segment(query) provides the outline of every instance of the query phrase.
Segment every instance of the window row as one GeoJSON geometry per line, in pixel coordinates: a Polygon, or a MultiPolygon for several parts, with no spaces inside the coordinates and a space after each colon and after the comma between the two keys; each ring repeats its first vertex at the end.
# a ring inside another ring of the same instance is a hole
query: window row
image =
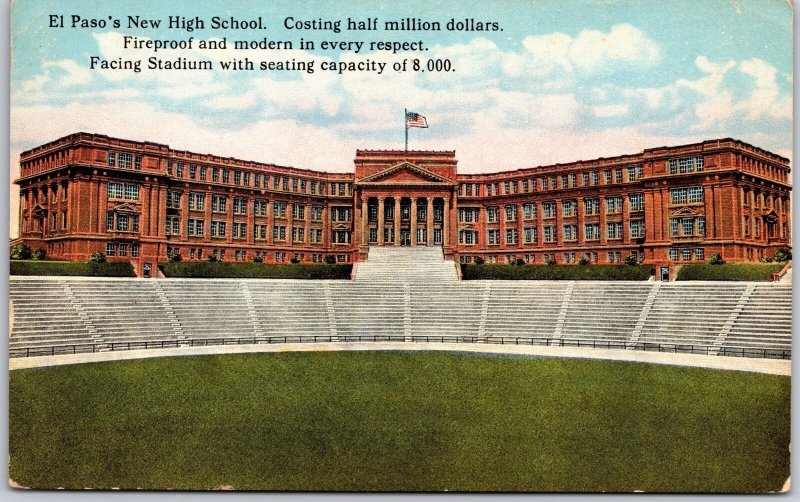
{"type": "Polygon", "coordinates": [[[140,194],[140,187],[138,184],[134,184],[114,182],[108,182],[107,187],[107,198],[113,199],[139,200],[140,194]]]}
{"type": "Polygon", "coordinates": [[[669,159],[668,162],[668,170],[669,174],[683,174],[695,172],[702,172],[704,169],[704,160],[703,156],[692,156],[683,158],[669,159]]]}
{"type": "Polygon", "coordinates": [[[472,182],[459,184],[459,196],[466,197],[472,197],[506,195],[561,189],[575,188],[581,186],[596,186],[602,183],[607,185],[638,181],[643,175],[643,169],[640,164],[623,168],[606,169],[602,171],[594,171],[582,172],[579,177],[578,173],[570,173],[532,178],[484,183],[484,193],[480,193],[481,184],[472,182]]]}
{"type": "Polygon", "coordinates": [[[693,260],[697,261],[701,261],[705,259],[704,254],[704,248],[669,248],[669,259],[673,261],[689,261],[693,260]]]}
{"type": "Polygon", "coordinates": [[[106,229],[107,231],[130,232],[135,233],[139,232],[139,214],[111,211],[107,211],[106,229]]]}
{"type": "Polygon", "coordinates": [[[683,218],[671,218],[670,221],[671,237],[687,237],[691,236],[700,237],[705,236],[705,217],[685,217],[683,218]]]}
{"type": "MultiPolygon", "coordinates": [[[[521,259],[526,264],[547,264],[551,263],[574,264],[579,263],[578,255],[589,263],[600,263],[601,254],[597,252],[587,252],[583,253],[573,252],[565,252],[558,255],[551,253],[543,253],[538,255],[533,253],[519,255],[511,254],[507,254],[502,256],[494,255],[489,255],[484,258],[477,255],[460,255],[458,260],[462,263],[479,263],[479,259],[483,260],[487,263],[492,264],[500,263],[515,264],[521,259]],[[560,257],[560,262],[555,258],[560,257]]],[[[607,251],[604,255],[606,263],[613,264],[619,264],[623,263],[625,257],[631,255],[636,257],[637,261],[641,262],[643,258],[643,254],[637,251],[607,251]]]]}
{"type": "Polygon", "coordinates": [[[123,257],[129,256],[134,257],[138,257],[140,248],[138,243],[107,242],[105,256],[112,257],[116,256],[123,257]]]}
{"type": "Polygon", "coordinates": [[[129,152],[121,152],[109,150],[107,153],[107,165],[110,167],[116,167],[124,169],[130,169],[141,170],[142,155],[138,154],[133,154],[129,152]]]}

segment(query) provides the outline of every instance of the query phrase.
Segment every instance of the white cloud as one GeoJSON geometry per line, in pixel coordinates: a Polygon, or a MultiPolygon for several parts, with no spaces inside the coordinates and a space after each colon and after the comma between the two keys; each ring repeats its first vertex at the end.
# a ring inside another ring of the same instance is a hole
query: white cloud
{"type": "Polygon", "coordinates": [[[597,105],[592,107],[593,114],[600,118],[607,118],[623,116],[627,115],[629,112],[629,106],[626,104],[612,104],[610,105],[597,105]]]}

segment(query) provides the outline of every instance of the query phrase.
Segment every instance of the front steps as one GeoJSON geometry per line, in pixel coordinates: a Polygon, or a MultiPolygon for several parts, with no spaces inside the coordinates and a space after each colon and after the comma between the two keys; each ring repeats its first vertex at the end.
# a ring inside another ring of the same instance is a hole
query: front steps
{"type": "Polygon", "coordinates": [[[441,247],[413,246],[408,247],[400,246],[386,246],[384,247],[370,247],[367,261],[358,264],[355,281],[359,283],[379,284],[384,283],[422,283],[429,284],[456,283],[458,279],[454,261],[444,259],[441,247]]]}

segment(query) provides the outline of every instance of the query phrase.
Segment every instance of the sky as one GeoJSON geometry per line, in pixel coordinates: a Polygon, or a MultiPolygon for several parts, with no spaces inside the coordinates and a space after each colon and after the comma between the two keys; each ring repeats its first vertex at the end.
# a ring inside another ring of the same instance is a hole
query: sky
{"type": "MultiPolygon", "coordinates": [[[[430,128],[409,130],[409,149],[456,150],[459,173],[488,172],[639,152],[643,149],[731,136],[792,159],[792,8],[786,0],[649,0],[408,1],[404,2],[218,1],[82,1],[18,0],[12,4],[11,131],[11,180],[18,176],[19,152],[79,130],[167,144],[173,148],[305,168],[351,172],[356,149],[403,149],[403,109],[426,116],[430,128]],[[248,57],[255,61],[318,60],[314,73],[278,71],[170,71],[90,70],[91,56],[109,60],[160,58],[220,61],[248,57]],[[385,62],[389,65],[409,58],[451,60],[454,72],[330,72],[319,69],[319,62],[385,62]],[[410,17],[442,23],[442,32],[347,31],[346,19],[377,18],[382,22],[410,17]],[[411,53],[322,50],[321,41],[423,41],[428,50],[411,53]],[[197,40],[291,40],[296,47],[282,51],[198,49],[197,40]],[[125,50],[121,45],[125,35],[155,40],[195,38],[192,51],[125,50]],[[210,18],[262,19],[266,30],[211,30],[210,18]],[[303,21],[343,20],[342,31],[285,29],[285,18],[303,21]],[[446,31],[449,19],[496,22],[502,31],[446,31]],[[191,31],[165,29],[168,16],[201,17],[207,29],[191,31]],[[99,19],[120,18],[122,27],[69,28],[71,15],[99,19]],[[160,30],[127,28],[128,16],[163,20],[160,30]],[[301,50],[296,43],[302,38],[318,41],[315,51],[301,50]],[[65,15],[65,28],[49,28],[50,15],[65,15]]],[[[12,187],[11,229],[15,231],[17,197],[12,187]]]]}

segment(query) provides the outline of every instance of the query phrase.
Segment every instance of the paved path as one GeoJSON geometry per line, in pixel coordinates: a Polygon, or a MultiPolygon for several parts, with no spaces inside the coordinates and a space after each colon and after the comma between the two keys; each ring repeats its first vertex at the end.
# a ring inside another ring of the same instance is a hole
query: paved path
{"type": "Polygon", "coordinates": [[[241,345],[224,345],[138,350],[108,351],[110,352],[9,358],[9,370],[72,364],[144,358],[243,353],[349,350],[354,351],[449,351],[453,352],[499,354],[588,359],[601,359],[741,371],[791,376],[791,360],[762,359],[666,353],[612,349],[484,344],[377,342],[325,342],[321,343],[297,343],[241,345]]]}

